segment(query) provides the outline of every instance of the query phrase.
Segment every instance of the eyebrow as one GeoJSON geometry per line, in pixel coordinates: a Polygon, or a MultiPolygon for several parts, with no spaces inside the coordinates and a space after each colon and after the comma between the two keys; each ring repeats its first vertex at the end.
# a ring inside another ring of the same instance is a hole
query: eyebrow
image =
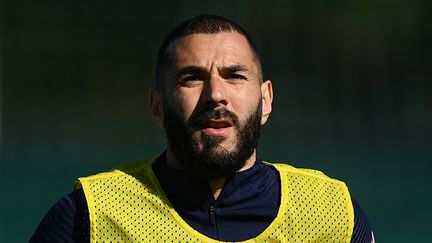
{"type": "MultiPolygon", "coordinates": [[[[180,68],[177,72],[175,76],[176,79],[179,78],[184,75],[189,74],[203,74],[208,72],[208,71],[205,67],[199,66],[185,66],[187,67],[180,68]]],[[[232,65],[224,67],[221,68],[221,71],[227,73],[233,73],[237,72],[244,71],[248,72],[249,70],[246,66],[242,65],[239,65],[235,64],[237,65],[232,65]]]]}
{"type": "Polygon", "coordinates": [[[233,73],[241,71],[245,71],[248,72],[249,70],[246,66],[242,65],[229,65],[231,66],[223,67],[222,66],[222,71],[225,72],[233,73]]]}
{"type": "Polygon", "coordinates": [[[189,74],[202,74],[207,72],[206,68],[199,66],[185,66],[187,67],[180,68],[177,72],[175,76],[176,80],[177,79],[184,75],[189,74]]]}

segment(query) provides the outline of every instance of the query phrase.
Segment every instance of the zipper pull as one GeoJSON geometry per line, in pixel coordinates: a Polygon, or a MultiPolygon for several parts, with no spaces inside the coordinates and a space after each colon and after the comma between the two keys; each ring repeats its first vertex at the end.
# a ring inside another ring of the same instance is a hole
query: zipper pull
{"type": "Polygon", "coordinates": [[[212,205],[209,206],[209,211],[210,225],[215,225],[215,207],[212,205]]]}

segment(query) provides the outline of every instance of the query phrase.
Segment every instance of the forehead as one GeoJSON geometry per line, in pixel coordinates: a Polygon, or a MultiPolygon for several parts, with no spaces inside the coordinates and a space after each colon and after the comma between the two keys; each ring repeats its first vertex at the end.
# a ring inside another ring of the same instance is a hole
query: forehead
{"type": "Polygon", "coordinates": [[[214,34],[194,34],[183,37],[177,40],[173,43],[171,52],[175,62],[175,66],[180,67],[191,65],[197,65],[209,67],[216,65],[217,66],[221,66],[237,64],[241,64],[256,69],[254,60],[254,56],[248,42],[244,36],[236,32],[221,32],[214,34]]]}

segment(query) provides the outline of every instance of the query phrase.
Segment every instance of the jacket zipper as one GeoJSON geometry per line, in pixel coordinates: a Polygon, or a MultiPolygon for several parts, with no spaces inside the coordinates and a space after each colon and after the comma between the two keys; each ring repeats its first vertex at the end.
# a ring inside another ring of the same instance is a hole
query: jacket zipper
{"type": "Polygon", "coordinates": [[[215,207],[212,205],[209,206],[209,211],[210,225],[214,226],[216,224],[215,213],[215,207]]]}

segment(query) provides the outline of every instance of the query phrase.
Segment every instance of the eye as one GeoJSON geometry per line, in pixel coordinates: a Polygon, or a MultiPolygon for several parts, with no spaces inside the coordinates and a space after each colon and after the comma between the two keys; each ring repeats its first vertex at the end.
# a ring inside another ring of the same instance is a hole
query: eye
{"type": "Polygon", "coordinates": [[[230,74],[230,78],[233,79],[246,79],[243,75],[239,74],[230,74]]]}
{"type": "Polygon", "coordinates": [[[230,82],[240,82],[246,80],[247,80],[246,76],[242,75],[243,74],[233,73],[229,73],[231,74],[227,74],[225,78],[226,79],[230,82]]]}
{"type": "Polygon", "coordinates": [[[193,75],[189,75],[180,79],[179,84],[179,86],[190,87],[192,87],[203,83],[202,77],[201,79],[200,77],[193,75]]]}

